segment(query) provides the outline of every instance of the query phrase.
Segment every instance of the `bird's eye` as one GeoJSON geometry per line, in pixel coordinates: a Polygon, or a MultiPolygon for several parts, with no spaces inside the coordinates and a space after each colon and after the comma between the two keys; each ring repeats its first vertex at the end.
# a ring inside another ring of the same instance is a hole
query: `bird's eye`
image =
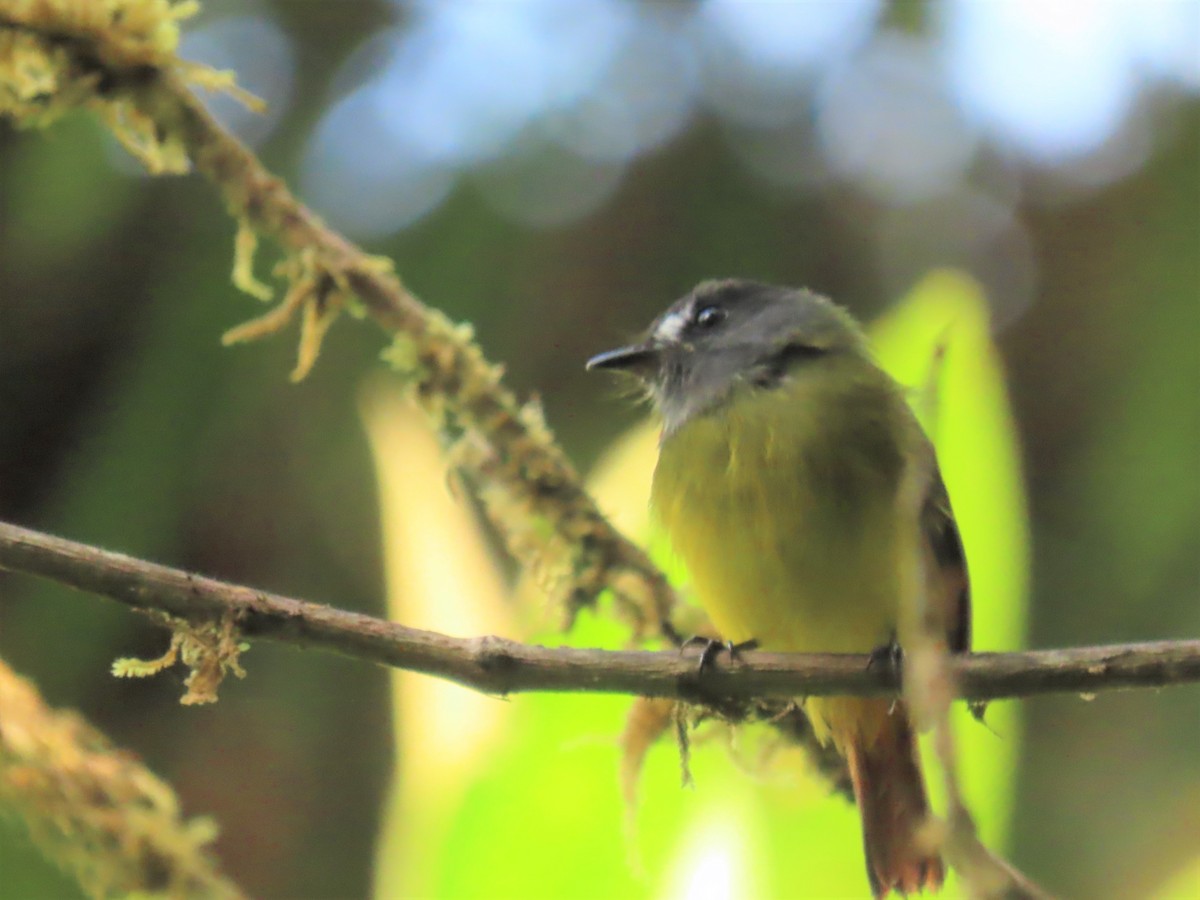
{"type": "Polygon", "coordinates": [[[714,327],[724,320],[726,316],[726,311],[722,308],[718,306],[706,306],[697,311],[694,317],[694,322],[699,328],[709,329],[714,327]]]}

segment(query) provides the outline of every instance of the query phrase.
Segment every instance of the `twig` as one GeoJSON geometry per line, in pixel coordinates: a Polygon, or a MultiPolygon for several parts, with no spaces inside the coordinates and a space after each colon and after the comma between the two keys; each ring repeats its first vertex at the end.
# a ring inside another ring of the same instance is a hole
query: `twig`
{"type": "MultiPolygon", "coordinates": [[[[412,628],[364,615],[230,584],[0,522],[0,567],[35,575],[114,599],[138,610],[163,612],[191,621],[208,621],[233,616],[242,635],[251,640],[271,640],[332,651],[346,656],[444,678],[481,691],[499,695],[530,691],[619,693],[695,700],[702,696],[740,698],[836,695],[894,695],[898,689],[893,675],[882,667],[867,668],[865,656],[849,654],[781,654],[745,650],[734,667],[718,666],[697,682],[695,659],[673,652],[617,651],[535,646],[496,637],[458,638],[412,628]]],[[[1089,693],[1120,688],[1159,687],[1200,681],[1200,639],[1005,653],[977,653],[951,658],[960,698],[984,700],[1052,693],[1089,693]]]]}

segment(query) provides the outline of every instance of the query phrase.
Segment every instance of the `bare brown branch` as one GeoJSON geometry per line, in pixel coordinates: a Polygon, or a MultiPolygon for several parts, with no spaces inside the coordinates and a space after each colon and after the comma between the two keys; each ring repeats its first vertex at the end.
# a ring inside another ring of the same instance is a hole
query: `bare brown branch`
{"type": "MultiPolygon", "coordinates": [[[[364,615],[223,582],[0,522],[0,565],[114,599],[138,610],[163,612],[190,621],[210,621],[232,616],[246,639],[279,641],[332,651],[346,656],[444,678],[493,695],[535,691],[619,693],[688,699],[703,697],[755,698],[845,694],[889,695],[897,692],[896,679],[881,667],[868,669],[864,655],[741,653],[734,667],[719,666],[697,681],[695,659],[674,652],[618,651],[533,646],[497,637],[458,638],[412,628],[364,615]]],[[[950,660],[961,698],[985,700],[1050,693],[1087,693],[1120,688],[1159,687],[1200,681],[1200,639],[1005,653],[973,653],[950,660]]]]}

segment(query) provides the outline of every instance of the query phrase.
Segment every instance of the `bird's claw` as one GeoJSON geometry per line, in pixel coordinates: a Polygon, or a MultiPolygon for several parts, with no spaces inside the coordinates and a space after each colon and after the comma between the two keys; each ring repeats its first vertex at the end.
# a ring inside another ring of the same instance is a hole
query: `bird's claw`
{"type": "Polygon", "coordinates": [[[691,646],[702,645],[703,649],[699,657],[697,673],[702,674],[712,669],[717,657],[723,650],[728,652],[731,661],[739,661],[741,652],[755,649],[760,645],[756,638],[740,642],[722,641],[712,638],[697,635],[689,638],[683,642],[680,648],[681,652],[691,646]]]}
{"type": "Polygon", "coordinates": [[[895,677],[898,683],[901,679],[903,664],[903,650],[894,636],[889,642],[872,650],[868,657],[867,670],[880,670],[895,677]]]}

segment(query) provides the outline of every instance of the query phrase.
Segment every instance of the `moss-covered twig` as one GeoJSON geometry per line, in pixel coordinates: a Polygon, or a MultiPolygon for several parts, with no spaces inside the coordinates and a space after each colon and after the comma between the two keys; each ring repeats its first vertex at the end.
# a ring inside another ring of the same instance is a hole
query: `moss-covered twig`
{"type": "Polygon", "coordinates": [[[20,678],[0,659],[0,811],[14,812],[45,855],[74,877],[88,894],[98,898],[130,895],[207,898],[240,898],[243,892],[221,874],[204,848],[215,836],[215,826],[207,819],[183,820],[174,791],[127,752],[118,749],[77,714],[50,709],[30,683],[20,678]]]}
{"type": "Polygon", "coordinates": [[[267,172],[256,157],[213,119],[188,85],[230,89],[230,78],[176,58],[177,21],[194,10],[196,4],[151,0],[110,0],[104,3],[78,3],[71,0],[12,0],[0,9],[0,112],[25,125],[43,125],[74,107],[94,110],[152,171],[182,171],[191,166],[216,185],[237,225],[234,283],[263,300],[272,290],[252,276],[253,253],[259,235],[275,242],[285,255],[275,272],[286,284],[285,297],[272,312],[227,334],[227,342],[254,339],[279,330],[298,316],[301,322],[299,362],[294,377],[302,377],[316,359],[322,335],[342,308],[358,304],[397,340],[388,357],[410,380],[420,401],[456,440],[454,459],[477,483],[486,507],[520,562],[543,575],[564,599],[568,620],[607,589],[631,619],[638,637],[648,625],[670,635],[671,589],[641,549],[621,536],[600,513],[551,436],[535,404],[522,404],[500,381],[500,369],[486,360],[466,327],[453,325],[440,313],[422,304],[399,280],[388,261],[368,255],[334,231],[296,199],[281,180],[267,172]]]}

